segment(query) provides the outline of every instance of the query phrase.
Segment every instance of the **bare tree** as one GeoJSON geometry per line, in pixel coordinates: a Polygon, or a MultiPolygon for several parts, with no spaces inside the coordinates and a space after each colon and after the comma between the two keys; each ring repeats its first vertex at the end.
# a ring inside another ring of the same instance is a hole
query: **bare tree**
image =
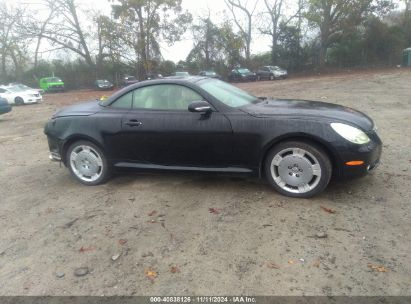
{"type": "Polygon", "coordinates": [[[407,24],[410,22],[411,8],[411,0],[403,0],[405,5],[404,14],[404,23],[407,24]]]}
{"type": "Polygon", "coordinates": [[[259,1],[255,0],[251,8],[248,8],[248,0],[244,2],[240,0],[224,0],[233,17],[235,23],[238,27],[240,31],[245,42],[245,51],[246,59],[249,60],[251,55],[252,32],[253,26],[253,18],[259,1]],[[242,23],[240,17],[237,15],[240,11],[246,20],[245,24],[242,23]]]}
{"type": "Polygon", "coordinates": [[[24,13],[24,9],[11,7],[4,3],[0,3],[0,20],[2,20],[0,24],[0,45],[1,67],[1,77],[3,81],[8,80],[8,73],[7,64],[9,59],[14,65],[16,75],[22,70],[25,59],[25,47],[23,43],[21,43],[23,39],[20,35],[18,28],[24,13]]]}
{"type": "Polygon", "coordinates": [[[82,27],[79,18],[76,0],[56,0],[52,1],[47,1],[50,10],[49,19],[42,23],[40,25],[37,29],[37,34],[40,40],[41,38],[47,39],[53,46],[59,46],[75,53],[84,59],[89,66],[94,68],[95,65],[86,39],[85,31],[82,27]]]}
{"type": "Polygon", "coordinates": [[[38,32],[37,35],[37,39],[34,57],[34,67],[37,67],[38,63],[38,57],[42,39],[47,26],[51,20],[55,17],[58,7],[54,1],[52,0],[46,0],[46,3],[49,8],[49,12],[47,16],[42,23],[39,24],[38,32]]]}
{"type": "Polygon", "coordinates": [[[308,0],[308,9],[306,16],[308,22],[319,30],[320,34],[319,63],[322,67],[326,61],[326,57],[327,49],[345,33],[352,31],[366,19],[369,16],[373,14],[378,15],[382,15],[392,9],[393,5],[393,0],[333,0],[308,0]]]}
{"type": "Polygon", "coordinates": [[[164,42],[172,43],[179,40],[189,24],[192,20],[191,14],[183,10],[182,5],[182,0],[141,0],[137,1],[133,0],[119,0],[112,6],[114,15],[118,21],[116,26],[118,35],[117,38],[122,40],[124,45],[134,52],[135,56],[133,61],[140,77],[142,77],[153,69],[154,61],[159,61],[161,57],[160,43],[159,38],[162,37],[164,42]]]}
{"type": "Polygon", "coordinates": [[[301,12],[304,6],[303,4],[303,0],[299,0],[299,3],[296,12],[290,16],[286,17],[284,15],[284,11],[287,1],[285,0],[264,0],[264,2],[266,9],[265,13],[269,15],[270,21],[267,27],[260,28],[261,34],[267,35],[271,37],[272,44],[271,49],[271,57],[273,65],[276,62],[277,56],[278,36],[279,38],[280,22],[281,22],[283,26],[287,26],[294,18],[300,16],[299,21],[301,23],[301,12]]]}

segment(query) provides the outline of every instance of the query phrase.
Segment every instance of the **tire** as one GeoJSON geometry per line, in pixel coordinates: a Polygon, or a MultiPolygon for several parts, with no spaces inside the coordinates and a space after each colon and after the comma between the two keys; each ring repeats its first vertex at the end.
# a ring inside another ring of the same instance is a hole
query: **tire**
{"type": "Polygon", "coordinates": [[[93,186],[105,183],[109,178],[111,174],[109,165],[106,157],[100,148],[91,142],[83,140],[80,140],[70,145],[66,153],[66,163],[73,177],[84,185],[93,186]]]}
{"type": "Polygon", "coordinates": [[[276,79],[275,78],[274,75],[270,75],[269,79],[272,81],[276,79]]]}
{"type": "Polygon", "coordinates": [[[257,76],[257,81],[261,81],[261,76],[257,76]]]}
{"type": "Polygon", "coordinates": [[[14,101],[15,101],[15,105],[21,106],[19,105],[24,105],[24,100],[20,97],[16,97],[14,101]]]}
{"type": "Polygon", "coordinates": [[[269,183],[275,190],[284,195],[299,198],[310,198],[324,191],[330,181],[332,174],[332,164],[326,152],[320,147],[314,143],[302,141],[287,141],[279,144],[272,148],[268,153],[264,162],[264,172],[269,183]]]}

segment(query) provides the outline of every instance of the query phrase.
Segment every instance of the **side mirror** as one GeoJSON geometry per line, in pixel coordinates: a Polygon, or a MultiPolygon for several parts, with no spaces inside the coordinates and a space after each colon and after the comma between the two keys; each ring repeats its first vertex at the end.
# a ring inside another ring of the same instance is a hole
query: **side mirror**
{"type": "Polygon", "coordinates": [[[192,102],[188,107],[188,109],[190,112],[201,113],[209,113],[213,111],[212,107],[211,106],[208,102],[204,101],[194,101],[196,102],[192,102]]]}

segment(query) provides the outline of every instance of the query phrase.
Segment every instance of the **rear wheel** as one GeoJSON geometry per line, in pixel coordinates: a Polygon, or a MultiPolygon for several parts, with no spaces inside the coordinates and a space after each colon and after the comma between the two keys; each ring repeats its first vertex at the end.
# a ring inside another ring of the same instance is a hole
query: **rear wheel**
{"type": "Polygon", "coordinates": [[[24,105],[24,100],[20,97],[16,97],[15,100],[15,104],[18,105],[24,105]]]}
{"type": "Polygon", "coordinates": [[[74,143],[68,148],[66,155],[66,162],[72,175],[80,182],[86,185],[92,186],[104,183],[110,177],[110,169],[106,158],[102,150],[91,142],[82,140],[74,143]]]}
{"type": "Polygon", "coordinates": [[[287,196],[302,198],[308,198],[320,193],[326,188],[331,178],[332,170],[332,165],[328,156],[322,148],[312,143],[300,141],[287,141],[279,144],[269,151],[265,161],[265,171],[267,179],[271,185],[279,192],[287,196]]]}
{"type": "Polygon", "coordinates": [[[272,82],[275,78],[274,77],[274,75],[270,75],[270,79],[272,82]]]}

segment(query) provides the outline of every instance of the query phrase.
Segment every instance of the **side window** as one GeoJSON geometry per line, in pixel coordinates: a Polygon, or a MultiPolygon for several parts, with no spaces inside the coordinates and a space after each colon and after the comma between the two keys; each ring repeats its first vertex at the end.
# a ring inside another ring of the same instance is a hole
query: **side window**
{"type": "Polygon", "coordinates": [[[130,92],[120,97],[114,102],[111,105],[112,108],[127,109],[131,109],[133,100],[133,91],[130,92]]]}
{"type": "Polygon", "coordinates": [[[188,88],[183,86],[173,85],[169,87],[169,102],[168,100],[169,109],[178,110],[188,110],[188,105],[195,101],[200,101],[204,99],[197,93],[191,89],[188,88]]]}
{"type": "Polygon", "coordinates": [[[194,101],[199,101],[203,99],[199,94],[192,90],[186,87],[178,85],[165,84],[163,85],[154,85],[141,88],[134,91],[134,97],[133,108],[138,109],[168,110],[188,110],[188,105],[194,101]]]}

